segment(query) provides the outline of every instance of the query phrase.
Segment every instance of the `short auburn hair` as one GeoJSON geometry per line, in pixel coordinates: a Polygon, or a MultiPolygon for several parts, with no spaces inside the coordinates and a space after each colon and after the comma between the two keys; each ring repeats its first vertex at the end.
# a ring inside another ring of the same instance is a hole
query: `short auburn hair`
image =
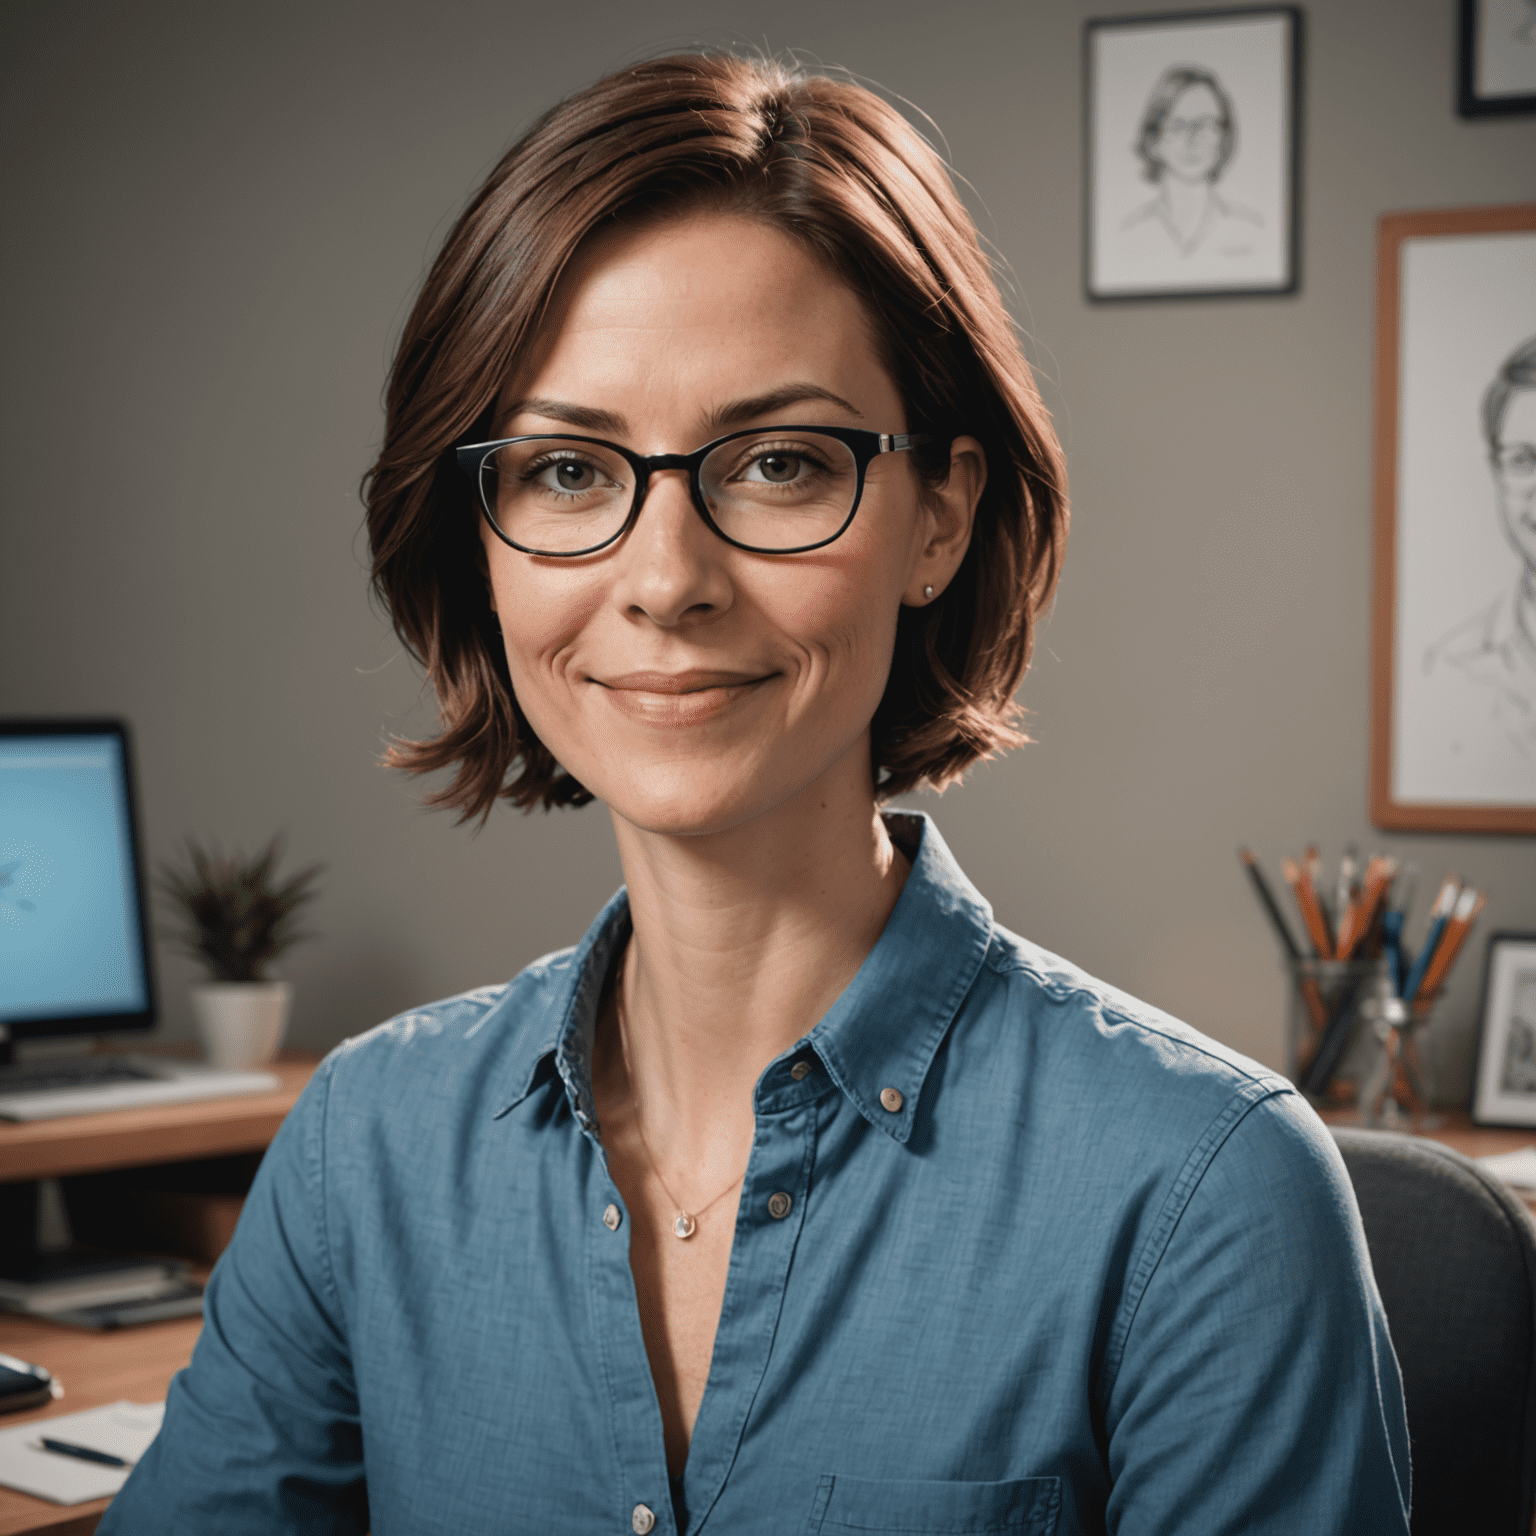
{"type": "Polygon", "coordinates": [[[860,297],[908,415],[907,430],[935,438],[913,461],[928,485],[945,478],[952,438],[969,433],[984,445],[989,472],[969,550],[953,582],[931,606],[901,609],[890,677],[872,723],[873,773],[882,799],[923,784],[942,789],[978,759],[1023,740],[1013,695],[1028,665],[1037,616],[1052,598],[1068,523],[1063,454],[972,224],[937,153],[893,107],[865,88],[765,60],[706,54],[655,58],[610,75],[551,109],[503,158],[452,229],[415,302],[388,380],[384,445],[364,482],[375,591],[436,692],[442,729],[434,739],[394,742],[385,761],[418,774],[455,767],[453,779],[427,799],[483,820],[499,797],[523,808],[587,803],[593,796],[560,766],[520,711],[488,596],[475,490],[452,456],[530,352],[560,277],[584,242],[607,228],[705,210],[758,219],[808,248],[860,297]]]}

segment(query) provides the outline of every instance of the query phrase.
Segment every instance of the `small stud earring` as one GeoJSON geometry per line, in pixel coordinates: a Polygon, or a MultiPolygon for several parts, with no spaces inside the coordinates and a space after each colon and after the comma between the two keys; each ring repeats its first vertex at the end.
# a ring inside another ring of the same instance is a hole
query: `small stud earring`
{"type": "Polygon", "coordinates": [[[934,595],[934,587],[931,585],[925,585],[923,592],[925,600],[931,600],[934,595]]]}

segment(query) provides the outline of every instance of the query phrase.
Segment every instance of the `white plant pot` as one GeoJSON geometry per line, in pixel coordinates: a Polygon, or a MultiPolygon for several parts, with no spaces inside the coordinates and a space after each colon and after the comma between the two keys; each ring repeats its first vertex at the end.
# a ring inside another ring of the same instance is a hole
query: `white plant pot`
{"type": "Polygon", "coordinates": [[[253,1068],[270,1061],[276,1053],[286,1028],[292,993],[289,982],[256,982],[210,983],[191,988],[194,1012],[205,1059],[214,1067],[225,1069],[253,1068]]]}

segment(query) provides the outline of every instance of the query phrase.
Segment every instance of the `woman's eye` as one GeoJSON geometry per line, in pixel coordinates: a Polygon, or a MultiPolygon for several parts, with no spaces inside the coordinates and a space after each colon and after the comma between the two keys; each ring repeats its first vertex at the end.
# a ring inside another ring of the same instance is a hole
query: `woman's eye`
{"type": "Polygon", "coordinates": [[[751,468],[758,471],[760,478],[773,483],[786,483],[795,479],[801,470],[802,462],[798,457],[785,454],[769,454],[760,456],[754,460],[751,468]]]}
{"type": "Polygon", "coordinates": [[[749,459],[735,478],[747,482],[774,485],[789,485],[809,479],[824,467],[815,456],[803,450],[797,452],[786,449],[760,450],[749,459]]]}
{"type": "Polygon", "coordinates": [[[525,477],[541,488],[569,494],[576,494],[594,489],[604,481],[597,468],[589,462],[575,459],[558,459],[534,466],[525,477]]]}

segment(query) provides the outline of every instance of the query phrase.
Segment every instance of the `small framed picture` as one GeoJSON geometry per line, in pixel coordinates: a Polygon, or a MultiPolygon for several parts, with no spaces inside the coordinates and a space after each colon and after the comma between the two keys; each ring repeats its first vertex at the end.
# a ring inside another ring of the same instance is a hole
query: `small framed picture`
{"type": "Polygon", "coordinates": [[[1480,1124],[1536,1127],[1536,933],[1496,933],[1490,937],[1484,987],[1483,1013],[1476,1074],[1472,1119],[1480,1124]]]}
{"type": "Polygon", "coordinates": [[[1301,17],[1293,6],[1090,20],[1086,26],[1086,291],[1092,301],[1290,293],[1298,288],[1296,194],[1301,17]]]}
{"type": "Polygon", "coordinates": [[[1458,112],[1465,117],[1536,112],[1536,0],[1460,0],[1458,78],[1458,112]]]}
{"type": "Polygon", "coordinates": [[[1501,833],[1536,833],[1536,317],[1536,209],[1536,203],[1385,215],[1378,222],[1375,404],[1371,816],[1377,826],[1396,830],[1501,833]]]}

